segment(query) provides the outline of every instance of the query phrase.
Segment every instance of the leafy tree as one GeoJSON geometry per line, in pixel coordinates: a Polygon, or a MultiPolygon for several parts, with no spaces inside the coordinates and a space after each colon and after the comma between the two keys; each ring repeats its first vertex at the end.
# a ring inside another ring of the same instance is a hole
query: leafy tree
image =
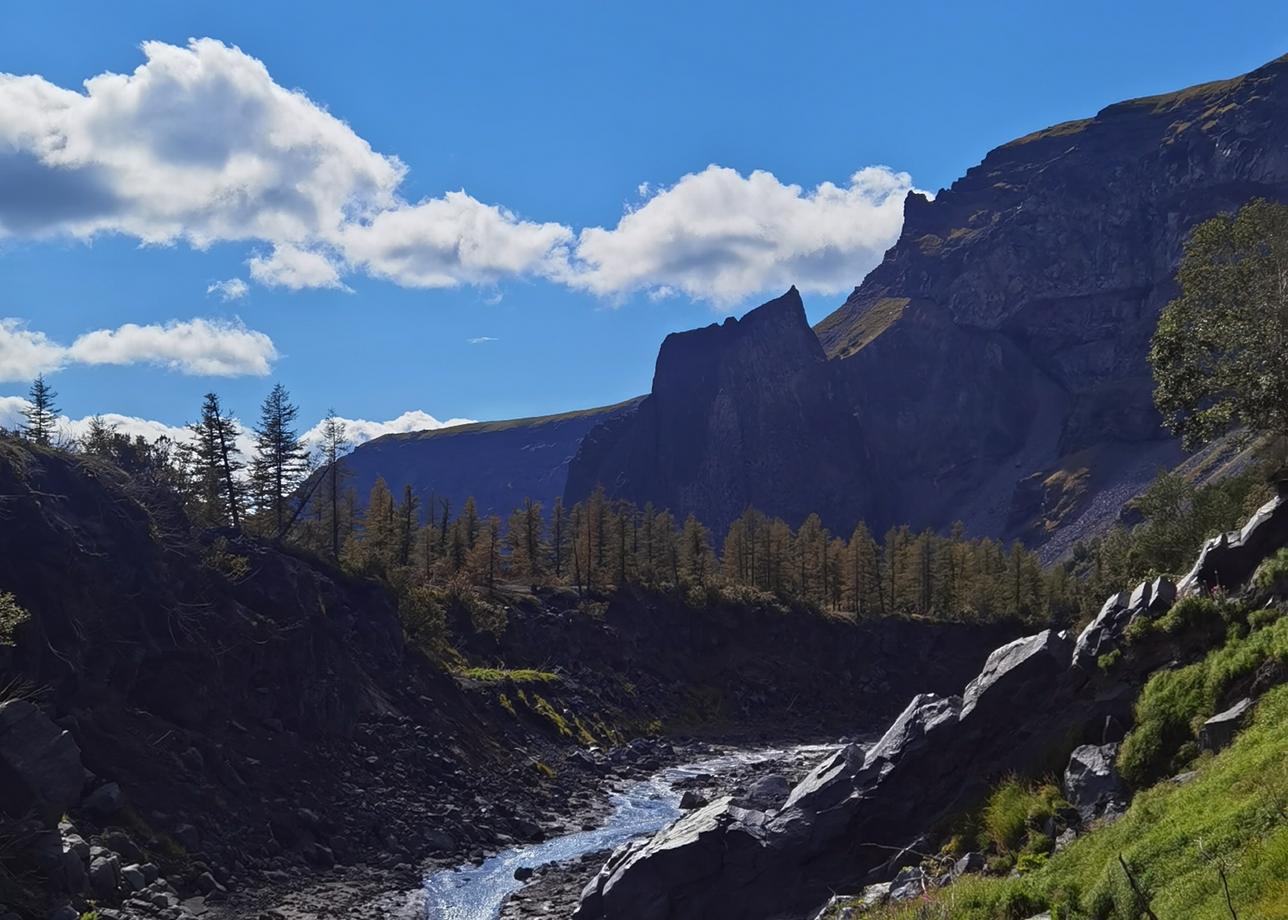
{"type": "Polygon", "coordinates": [[[50,446],[56,430],[58,410],[55,405],[57,394],[47,383],[43,375],[39,373],[30,387],[27,404],[22,411],[25,421],[22,432],[29,440],[38,445],[46,447],[50,446]]]}
{"type": "Polygon", "coordinates": [[[1156,384],[1155,401],[1167,424],[1191,447],[1210,440],[1234,426],[1243,426],[1255,433],[1272,435],[1281,442],[1288,438],[1288,206],[1255,199],[1233,216],[1219,216],[1197,226],[1187,243],[1178,274],[1181,295],[1163,310],[1149,353],[1156,384]]]}

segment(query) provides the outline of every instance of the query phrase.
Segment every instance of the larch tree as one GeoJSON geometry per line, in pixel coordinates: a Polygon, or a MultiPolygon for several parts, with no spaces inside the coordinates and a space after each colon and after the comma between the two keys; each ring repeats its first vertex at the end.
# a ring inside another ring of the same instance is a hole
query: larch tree
{"type": "Polygon", "coordinates": [[[350,448],[345,424],[330,410],[322,423],[320,453],[325,478],[324,519],[327,525],[331,555],[334,559],[339,557],[341,545],[341,496],[343,492],[343,483],[349,472],[342,463],[342,458],[350,448]]]}

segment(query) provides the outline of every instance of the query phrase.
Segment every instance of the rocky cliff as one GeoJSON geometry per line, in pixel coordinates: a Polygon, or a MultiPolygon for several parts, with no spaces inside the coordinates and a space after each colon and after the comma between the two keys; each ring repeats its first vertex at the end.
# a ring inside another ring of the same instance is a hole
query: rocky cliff
{"type": "Polygon", "coordinates": [[[835,528],[847,529],[862,515],[878,530],[891,523],[943,527],[960,518],[972,532],[1067,547],[1074,537],[1104,525],[1158,470],[1180,461],[1179,448],[1159,427],[1146,354],[1159,311],[1174,294],[1173,280],[1185,238],[1194,224],[1257,197],[1288,199],[1288,59],[1281,59],[1243,77],[1110,106],[1091,118],[1056,126],[1002,145],[933,200],[911,193],[900,240],[843,305],[815,328],[827,361],[804,333],[794,292],[752,312],[743,321],[670,337],[661,349],[652,393],[637,410],[591,432],[571,468],[567,497],[580,498],[598,481],[612,493],[697,513],[717,527],[750,503],[795,522],[816,510],[835,528]]]}
{"type": "Polygon", "coordinates": [[[818,341],[807,322],[799,293],[794,289],[739,318],[667,337],[659,351],[651,393],[633,410],[595,428],[584,441],[569,469],[567,498],[578,501],[600,483],[613,495],[693,514],[719,532],[749,506],[796,522],[817,511],[838,528],[877,513],[879,491],[869,486],[873,471],[860,426],[818,341]]]}

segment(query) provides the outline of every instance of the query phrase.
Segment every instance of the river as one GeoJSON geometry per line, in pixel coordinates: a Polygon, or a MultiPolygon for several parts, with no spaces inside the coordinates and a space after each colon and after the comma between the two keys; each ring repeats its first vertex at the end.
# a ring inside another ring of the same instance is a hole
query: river
{"type": "Polygon", "coordinates": [[[605,823],[597,828],[554,837],[543,842],[513,847],[495,854],[477,866],[471,864],[428,874],[424,883],[428,920],[495,920],[507,899],[524,885],[513,877],[519,867],[535,868],[615,847],[635,837],[653,834],[682,815],[679,805],[681,793],[673,787],[676,782],[705,773],[717,776],[747,766],[791,759],[809,759],[811,766],[836,749],[833,745],[811,745],[718,754],[679,766],[670,767],[611,794],[612,810],[605,823]]]}

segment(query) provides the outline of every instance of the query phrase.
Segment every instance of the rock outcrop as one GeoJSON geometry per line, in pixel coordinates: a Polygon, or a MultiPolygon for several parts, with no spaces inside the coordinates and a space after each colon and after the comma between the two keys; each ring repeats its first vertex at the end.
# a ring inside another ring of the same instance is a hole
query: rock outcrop
{"type": "Polygon", "coordinates": [[[817,511],[831,527],[847,528],[862,517],[876,518],[879,492],[870,486],[874,471],[853,410],[809,324],[798,292],[794,289],[737,319],[666,337],[658,354],[651,392],[636,408],[591,430],[569,469],[566,497],[570,502],[584,498],[599,484],[611,495],[694,515],[719,533],[748,506],[796,522],[817,511]]]}

